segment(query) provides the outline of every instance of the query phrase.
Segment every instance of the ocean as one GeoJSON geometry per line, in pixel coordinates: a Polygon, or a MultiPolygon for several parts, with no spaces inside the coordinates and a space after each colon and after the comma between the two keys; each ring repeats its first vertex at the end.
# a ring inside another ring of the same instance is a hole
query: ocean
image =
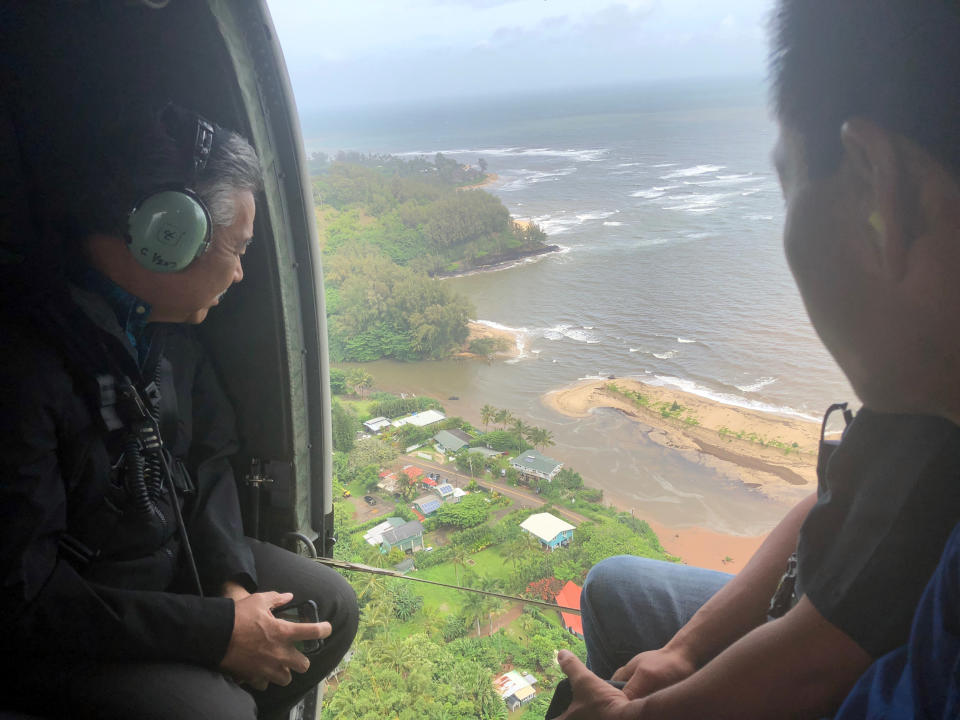
{"type": "Polygon", "coordinates": [[[615,499],[670,526],[698,525],[736,534],[760,534],[774,526],[788,507],[648,440],[640,427],[613,411],[598,411],[584,421],[558,416],[539,402],[542,394],[588,377],[631,376],[652,384],[665,384],[730,404],[816,419],[832,401],[856,401],[852,390],[812,329],[784,258],[780,237],[785,212],[770,154],[777,136],[762,81],[742,79],[614,88],[362,110],[302,119],[308,151],[347,149],[408,155],[442,153],[474,165],[482,157],[499,180],[485,189],[501,198],[516,219],[535,220],[563,250],[498,270],[444,280],[475,303],[478,320],[518,331],[521,357],[505,362],[374,363],[367,365],[381,386],[439,396],[449,409],[477,422],[480,404],[500,406],[553,431],[558,444],[547,453],[572,466],[615,499]]]}

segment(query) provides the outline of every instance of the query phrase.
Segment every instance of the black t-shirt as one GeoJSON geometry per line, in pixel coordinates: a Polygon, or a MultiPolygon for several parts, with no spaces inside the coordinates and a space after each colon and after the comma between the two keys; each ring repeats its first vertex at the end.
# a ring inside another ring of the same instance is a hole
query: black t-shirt
{"type": "Polygon", "coordinates": [[[907,642],[914,610],[960,514],[960,427],[943,419],[924,416],[883,414],[861,409],[831,458],[818,489],[818,501],[801,527],[798,541],[796,598],[806,594],[818,611],[875,658],[907,642]]]}

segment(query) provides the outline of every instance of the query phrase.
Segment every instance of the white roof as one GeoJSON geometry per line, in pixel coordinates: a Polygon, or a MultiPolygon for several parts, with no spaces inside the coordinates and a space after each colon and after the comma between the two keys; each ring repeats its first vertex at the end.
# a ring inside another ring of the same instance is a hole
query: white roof
{"type": "Polygon", "coordinates": [[[390,518],[367,531],[363,537],[370,545],[378,546],[383,542],[382,537],[383,533],[399,524],[395,521],[399,518],[390,518]]]}
{"type": "Polygon", "coordinates": [[[575,526],[549,513],[539,513],[529,516],[521,525],[522,528],[546,542],[552,541],[560,532],[575,529],[575,526]]]}
{"type": "Polygon", "coordinates": [[[390,421],[384,417],[377,417],[364,422],[363,425],[371,431],[375,432],[391,425],[390,421]]]}
{"type": "Polygon", "coordinates": [[[431,409],[413,414],[409,416],[393,421],[392,424],[395,427],[400,427],[407,424],[411,424],[419,427],[423,427],[440,421],[446,418],[445,414],[436,410],[431,409]]]}
{"type": "Polygon", "coordinates": [[[498,677],[494,682],[495,688],[502,698],[508,698],[524,688],[530,688],[531,683],[527,678],[533,679],[534,683],[536,680],[529,675],[524,676],[515,669],[498,677]]]}
{"type": "Polygon", "coordinates": [[[469,494],[467,491],[461,488],[454,488],[453,492],[453,496],[456,497],[463,497],[469,494]]]}

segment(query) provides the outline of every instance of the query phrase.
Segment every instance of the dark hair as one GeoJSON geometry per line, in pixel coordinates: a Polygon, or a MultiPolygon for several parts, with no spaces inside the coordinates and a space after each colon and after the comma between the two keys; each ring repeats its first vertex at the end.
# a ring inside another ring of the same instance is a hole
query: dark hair
{"type": "Polygon", "coordinates": [[[780,120],[802,137],[810,175],[821,176],[835,172],[842,153],[840,133],[843,122],[856,115],[869,118],[880,126],[911,139],[940,160],[956,174],[960,174],[960,5],[959,0],[779,0],[773,23],[773,48],[771,61],[776,109],[780,120]]]}
{"type": "Polygon", "coordinates": [[[84,237],[97,232],[122,236],[127,233],[127,216],[132,206],[154,191],[167,185],[193,188],[207,206],[215,226],[231,225],[235,214],[234,197],[236,192],[247,190],[256,193],[262,188],[262,172],[256,153],[248,142],[238,133],[216,126],[210,152],[204,168],[196,173],[193,161],[195,114],[178,107],[154,105],[125,109],[102,127],[92,131],[81,179],[67,203],[70,231],[73,236],[84,237]]]}

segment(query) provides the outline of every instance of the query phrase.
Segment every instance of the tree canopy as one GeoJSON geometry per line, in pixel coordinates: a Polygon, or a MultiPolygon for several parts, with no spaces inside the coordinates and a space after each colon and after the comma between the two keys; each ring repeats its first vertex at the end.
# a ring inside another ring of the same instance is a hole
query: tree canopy
{"type": "Polygon", "coordinates": [[[329,317],[330,353],[334,361],[370,361],[383,357],[404,360],[444,357],[467,340],[467,321],[474,311],[469,301],[430,277],[490,263],[519,252],[535,251],[544,247],[545,234],[533,224],[514,224],[501,200],[482,190],[457,190],[483,179],[483,172],[442,155],[408,160],[379,155],[340,154],[334,162],[318,156],[312,166],[321,173],[312,180],[324,258],[327,313],[329,317]]]}

